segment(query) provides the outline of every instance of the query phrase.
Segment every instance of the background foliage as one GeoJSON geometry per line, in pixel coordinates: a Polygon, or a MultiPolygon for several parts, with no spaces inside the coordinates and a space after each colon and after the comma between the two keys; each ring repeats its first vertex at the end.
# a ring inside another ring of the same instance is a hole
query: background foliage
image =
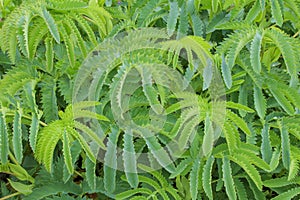
{"type": "Polygon", "coordinates": [[[300,160],[300,135],[299,56],[300,0],[210,0],[132,0],[128,1],[100,0],[22,0],[0,0],[0,76],[0,199],[222,199],[294,199],[300,194],[299,164],[300,160]],[[188,90],[176,94],[157,83],[177,79],[166,72],[160,76],[159,66],[168,66],[185,78],[192,87],[193,93],[188,90]],[[73,89],[80,94],[87,89],[85,84],[89,77],[81,76],[82,72],[94,72],[98,69],[100,79],[90,85],[92,96],[82,96],[74,102],[73,89]],[[217,98],[226,94],[226,103],[218,100],[209,93],[213,77],[219,71],[226,89],[218,91],[217,98]],[[160,112],[156,104],[160,105],[169,113],[165,125],[159,129],[151,123],[150,107],[158,116],[160,112]],[[168,163],[169,155],[177,153],[170,148],[157,155],[157,151],[174,139],[179,139],[179,149],[186,149],[183,154],[177,156],[174,163],[168,163]],[[128,110],[132,119],[143,130],[134,132],[121,126],[114,116],[128,117],[128,110]],[[225,112],[220,123],[211,108],[224,103],[225,112]],[[149,166],[134,162],[137,156],[141,152],[148,153],[149,166]],[[123,31],[128,31],[127,35],[116,40],[112,38],[123,31]],[[98,132],[93,129],[93,121],[101,126],[98,132]],[[102,162],[96,159],[101,152],[105,155],[102,162]],[[92,119],[90,126],[83,123],[86,118],[92,119]],[[118,164],[123,166],[125,171],[116,170],[118,164]],[[186,54],[186,60],[179,57],[180,52],[186,54]],[[154,80],[151,74],[156,74],[160,78],[154,80]],[[195,54],[200,59],[193,63],[195,54]],[[176,37],[168,40],[174,33],[176,37]]]}

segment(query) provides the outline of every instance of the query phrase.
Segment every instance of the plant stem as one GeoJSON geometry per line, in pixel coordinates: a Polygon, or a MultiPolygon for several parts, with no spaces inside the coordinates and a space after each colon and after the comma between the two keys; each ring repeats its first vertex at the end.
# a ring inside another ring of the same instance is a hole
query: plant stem
{"type": "Polygon", "coordinates": [[[10,198],[18,195],[22,193],[18,192],[17,192],[3,197],[1,198],[0,199],[1,200],[9,199],[10,198]]]}
{"type": "MultiPolygon", "coordinates": [[[[10,150],[9,152],[9,156],[13,163],[17,165],[20,165],[14,156],[11,152],[10,150]]],[[[1,200],[1,199],[0,198],[0,200],[1,200]]]]}

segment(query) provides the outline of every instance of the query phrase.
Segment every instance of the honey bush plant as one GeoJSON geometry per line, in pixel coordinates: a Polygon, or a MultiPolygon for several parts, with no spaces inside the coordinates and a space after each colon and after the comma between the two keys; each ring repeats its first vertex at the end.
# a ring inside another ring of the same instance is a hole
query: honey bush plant
{"type": "Polygon", "coordinates": [[[21,0],[2,0],[0,18],[0,70],[0,199],[242,199],[298,199],[300,192],[299,166],[300,158],[300,135],[299,54],[300,2],[296,0],[212,0],[132,0],[128,1],[100,0],[21,0]]]}

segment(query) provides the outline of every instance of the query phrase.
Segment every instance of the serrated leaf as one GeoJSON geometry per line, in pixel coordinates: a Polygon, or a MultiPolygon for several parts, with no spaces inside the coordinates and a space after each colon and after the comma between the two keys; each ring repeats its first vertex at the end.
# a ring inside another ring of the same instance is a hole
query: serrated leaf
{"type": "Polygon", "coordinates": [[[210,87],[213,76],[213,69],[211,60],[208,60],[207,65],[203,70],[203,89],[201,90],[205,90],[209,88],[210,87]]]}
{"type": "Polygon", "coordinates": [[[221,67],[222,75],[226,86],[229,90],[232,86],[232,81],[231,70],[228,66],[225,59],[224,55],[222,55],[222,62],[221,67]]]}
{"type": "Polygon", "coordinates": [[[260,6],[260,2],[259,1],[255,1],[255,2],[251,8],[247,13],[247,15],[245,19],[245,22],[250,23],[252,23],[262,10],[260,6]]]}
{"type": "Polygon", "coordinates": [[[148,147],[150,151],[162,167],[163,167],[168,171],[171,173],[172,173],[175,171],[175,167],[170,157],[166,151],[161,145],[158,141],[157,139],[150,130],[144,130],[143,135],[144,140],[145,140],[148,147]]]}
{"type": "Polygon", "coordinates": [[[258,73],[262,72],[261,71],[261,69],[260,54],[261,50],[262,36],[260,32],[258,31],[257,31],[252,41],[250,49],[250,61],[254,71],[258,73]]]}
{"type": "Polygon", "coordinates": [[[35,179],[29,175],[27,171],[20,165],[12,164],[13,163],[8,163],[8,165],[6,166],[8,166],[10,171],[13,175],[14,176],[20,180],[23,181],[30,181],[32,183],[36,182],[35,181],[35,179]]]}
{"type": "Polygon", "coordinates": [[[53,66],[54,62],[53,64],[54,54],[53,45],[52,38],[48,37],[45,40],[46,54],[45,52],[46,60],[46,71],[50,73],[51,73],[53,69],[53,66]]]}
{"type": "Polygon", "coordinates": [[[289,134],[287,129],[284,123],[282,121],[280,130],[281,136],[281,140],[282,156],[282,160],[283,164],[286,169],[289,169],[290,161],[290,143],[289,134]]]}
{"type": "Polygon", "coordinates": [[[115,190],[116,184],[116,180],[117,160],[117,143],[119,134],[119,130],[115,128],[112,128],[112,132],[110,133],[109,138],[107,145],[107,150],[105,154],[104,161],[104,188],[105,188],[107,192],[111,193],[115,190]]]}
{"type": "Polygon", "coordinates": [[[0,134],[0,150],[1,162],[2,164],[6,164],[8,161],[9,146],[7,127],[6,125],[5,112],[3,109],[1,102],[0,103],[0,134]]]}
{"type": "Polygon", "coordinates": [[[237,198],[236,193],[235,186],[232,175],[232,170],[230,165],[230,161],[227,157],[223,157],[223,163],[222,168],[223,174],[223,178],[226,191],[226,193],[229,199],[232,200],[236,200],[237,198]]]}
{"type": "Polygon", "coordinates": [[[189,27],[188,22],[188,17],[185,4],[184,3],[181,7],[181,10],[180,15],[178,28],[177,35],[177,39],[180,39],[187,35],[188,27],[189,27]]]}
{"type": "Polygon", "coordinates": [[[167,28],[168,34],[169,36],[173,35],[174,32],[176,27],[177,21],[177,19],[179,15],[179,9],[177,1],[170,1],[169,3],[170,7],[169,16],[168,14],[167,28]]]}
{"type": "Polygon", "coordinates": [[[68,134],[66,131],[64,131],[63,136],[63,141],[62,139],[63,147],[63,152],[64,158],[64,162],[67,168],[69,173],[72,174],[74,170],[71,154],[70,149],[70,142],[68,134]]]}
{"type": "Polygon", "coordinates": [[[278,200],[289,199],[293,199],[293,197],[294,197],[299,194],[300,194],[300,187],[295,187],[297,188],[293,188],[285,192],[284,192],[273,198],[270,200],[278,200]]]}
{"type": "Polygon", "coordinates": [[[258,189],[261,190],[262,188],[263,183],[262,182],[261,177],[259,173],[255,167],[244,157],[238,154],[233,155],[235,156],[229,156],[232,161],[236,163],[241,167],[244,169],[244,170],[249,176],[255,184],[258,189]]]}
{"type": "Polygon", "coordinates": [[[212,123],[209,117],[210,116],[206,116],[204,130],[203,142],[202,147],[203,154],[204,156],[208,156],[210,155],[213,148],[214,142],[214,132],[212,123]]]}
{"type": "Polygon", "coordinates": [[[238,199],[242,200],[243,199],[249,199],[247,195],[246,188],[242,181],[239,181],[241,180],[237,178],[233,180],[235,181],[234,182],[236,187],[238,199]]]}
{"type": "Polygon", "coordinates": [[[57,43],[60,43],[60,35],[58,31],[57,25],[55,24],[57,24],[51,15],[47,10],[46,8],[41,8],[41,12],[40,14],[41,16],[44,20],[47,25],[48,28],[51,34],[57,43]]]}
{"type": "Polygon", "coordinates": [[[28,194],[32,193],[32,191],[33,185],[27,185],[17,182],[11,181],[9,178],[8,180],[10,184],[14,189],[22,194],[26,195],[30,195],[28,194]]]}
{"type": "Polygon", "coordinates": [[[133,138],[132,131],[126,131],[124,135],[124,145],[123,154],[124,166],[126,177],[131,187],[136,188],[137,188],[139,180],[138,181],[137,168],[137,161],[136,154],[134,148],[133,138]]]}
{"type": "Polygon", "coordinates": [[[272,156],[272,150],[270,138],[269,133],[269,125],[267,124],[265,124],[262,130],[261,135],[262,136],[261,151],[262,157],[265,162],[270,163],[272,156]]]}
{"type": "Polygon", "coordinates": [[[226,106],[227,108],[231,108],[244,111],[251,113],[255,112],[254,111],[254,110],[246,106],[239,103],[236,103],[231,101],[227,101],[226,104],[226,106]]]}
{"type": "Polygon", "coordinates": [[[86,157],[85,162],[85,167],[86,171],[85,175],[89,186],[92,190],[95,190],[96,188],[96,163],[92,162],[88,157],[86,157]]]}
{"type": "Polygon", "coordinates": [[[20,109],[21,108],[17,108],[17,109],[14,116],[13,127],[13,148],[15,157],[18,162],[18,163],[22,163],[23,153],[22,135],[22,125],[21,121],[22,115],[20,109]]]}
{"type": "Polygon", "coordinates": [[[265,118],[266,108],[266,100],[263,94],[261,89],[256,86],[254,86],[254,105],[257,112],[260,118],[263,119],[265,118]]]}
{"type": "Polygon", "coordinates": [[[281,153],[281,150],[282,149],[278,148],[273,152],[272,157],[270,164],[271,171],[275,170],[277,167],[278,166],[281,153]]]}
{"type": "Polygon", "coordinates": [[[207,197],[211,200],[213,199],[212,184],[212,168],[215,160],[213,156],[210,156],[207,160],[204,167],[202,178],[203,188],[207,197]]]}
{"type": "Polygon", "coordinates": [[[270,89],[270,91],[280,105],[289,115],[293,115],[295,111],[294,108],[287,98],[281,93],[282,92],[278,90],[278,89],[271,86],[269,89],[270,89]]]}
{"type": "Polygon", "coordinates": [[[31,123],[29,131],[30,135],[29,136],[29,140],[30,148],[31,146],[33,152],[35,152],[36,145],[38,132],[39,130],[39,118],[38,114],[34,113],[33,112],[31,119],[31,123]]]}
{"type": "Polygon", "coordinates": [[[182,161],[177,165],[177,166],[174,172],[172,173],[171,173],[170,177],[171,179],[179,176],[191,163],[191,159],[186,159],[182,161]]]}
{"type": "Polygon", "coordinates": [[[198,189],[199,185],[198,181],[200,173],[200,165],[201,159],[199,155],[194,161],[192,167],[190,174],[190,190],[192,199],[195,200],[197,199],[198,189]]]}
{"type": "Polygon", "coordinates": [[[278,0],[270,0],[271,4],[272,17],[274,18],[276,23],[278,26],[282,26],[283,22],[283,15],[282,13],[280,4],[278,0]]]}
{"type": "Polygon", "coordinates": [[[247,123],[241,118],[236,114],[228,110],[227,109],[227,114],[226,112],[227,117],[239,127],[242,131],[248,135],[251,135],[251,132],[247,125],[247,123]]]}

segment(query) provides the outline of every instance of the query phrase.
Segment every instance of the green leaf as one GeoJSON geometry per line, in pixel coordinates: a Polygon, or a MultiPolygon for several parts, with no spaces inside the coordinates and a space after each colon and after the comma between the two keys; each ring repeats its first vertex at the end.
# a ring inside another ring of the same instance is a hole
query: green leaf
{"type": "Polygon", "coordinates": [[[91,150],[89,146],[81,134],[76,131],[72,128],[67,128],[68,133],[72,134],[74,138],[75,137],[78,140],[82,148],[85,152],[89,158],[92,162],[96,163],[96,159],[95,156],[91,150]]]}
{"type": "Polygon", "coordinates": [[[5,116],[5,112],[3,107],[2,106],[1,101],[0,103],[0,137],[0,150],[1,162],[2,164],[6,164],[8,161],[9,146],[9,141],[6,122],[5,116]]]}
{"type": "Polygon", "coordinates": [[[131,187],[136,188],[137,188],[139,180],[138,181],[137,168],[137,164],[136,160],[137,160],[136,154],[134,148],[133,137],[131,129],[130,131],[125,131],[124,138],[124,145],[123,154],[124,166],[126,177],[131,187]]]}
{"type": "Polygon", "coordinates": [[[205,90],[209,88],[211,84],[213,76],[213,68],[212,63],[209,59],[207,64],[208,65],[204,67],[203,72],[203,86],[202,90],[205,90]]]}
{"type": "Polygon", "coordinates": [[[281,153],[281,149],[279,148],[278,148],[273,152],[272,157],[270,164],[270,166],[271,170],[269,171],[271,171],[275,170],[277,167],[278,166],[281,153]]]}
{"type": "Polygon", "coordinates": [[[289,169],[290,161],[290,143],[289,134],[287,129],[284,123],[282,121],[280,131],[281,135],[281,139],[282,155],[282,160],[283,164],[286,169],[289,169]]]}
{"type": "Polygon", "coordinates": [[[231,101],[227,101],[226,103],[226,107],[228,108],[232,108],[238,110],[247,111],[245,112],[253,113],[254,111],[254,110],[246,106],[239,103],[236,103],[231,101]]]}
{"type": "Polygon", "coordinates": [[[202,148],[203,154],[204,156],[208,156],[210,155],[213,148],[214,142],[214,132],[213,128],[212,123],[208,115],[207,114],[205,121],[204,133],[203,140],[202,148]]]}
{"type": "Polygon", "coordinates": [[[238,147],[239,141],[239,135],[237,135],[238,133],[236,134],[237,131],[233,129],[235,129],[232,124],[228,123],[225,122],[223,129],[223,131],[225,138],[226,139],[229,151],[232,152],[238,147]]]}
{"type": "Polygon", "coordinates": [[[236,200],[237,198],[236,193],[235,186],[232,175],[232,170],[230,165],[230,161],[227,157],[223,157],[223,163],[222,167],[223,175],[224,182],[227,195],[230,200],[236,200]]]}
{"type": "Polygon", "coordinates": [[[143,135],[144,140],[145,140],[148,147],[150,151],[161,166],[171,173],[172,173],[175,171],[175,167],[170,157],[166,151],[161,145],[158,141],[157,139],[150,130],[144,130],[143,135]]]}
{"type": "Polygon", "coordinates": [[[35,181],[35,179],[28,174],[28,173],[22,166],[13,164],[12,163],[8,163],[8,166],[11,173],[17,178],[22,181],[31,181],[29,182],[34,183],[35,181]]]}
{"type": "Polygon", "coordinates": [[[300,187],[295,187],[297,188],[293,188],[285,192],[284,192],[273,198],[271,199],[273,200],[277,200],[290,199],[294,199],[292,198],[296,196],[296,195],[300,194],[300,187]]]}
{"type": "Polygon", "coordinates": [[[265,118],[266,108],[266,100],[263,94],[261,89],[256,86],[254,86],[254,105],[257,112],[260,118],[263,119],[265,118]]]}
{"type": "Polygon", "coordinates": [[[273,86],[269,87],[270,91],[280,105],[289,115],[293,115],[295,111],[294,108],[287,98],[282,94],[280,90],[279,90],[273,86]]]}
{"type": "Polygon", "coordinates": [[[64,184],[60,182],[51,182],[49,183],[33,189],[33,192],[27,196],[22,199],[27,200],[31,200],[33,199],[35,200],[46,199],[44,198],[52,195],[61,194],[63,193],[66,194],[75,194],[80,195],[78,194],[82,193],[82,188],[80,188],[80,186],[72,182],[67,183],[69,184],[64,184]]]}
{"type": "MultiPolygon", "coordinates": [[[[297,68],[296,70],[297,63],[297,59],[296,55],[299,54],[293,49],[295,48],[291,48],[295,43],[296,45],[297,41],[290,37],[280,30],[275,28],[273,29],[268,29],[264,31],[265,33],[264,35],[270,38],[275,44],[279,49],[281,52],[285,63],[289,74],[293,77],[293,76],[297,76],[297,68]]],[[[278,0],[273,0],[276,1],[278,0]]]]}
{"type": "Polygon", "coordinates": [[[171,179],[176,177],[178,176],[186,170],[191,163],[191,159],[184,159],[186,160],[182,160],[177,166],[174,172],[172,173],[171,173],[170,177],[171,179]]]}
{"type": "Polygon", "coordinates": [[[94,141],[103,149],[105,150],[106,148],[103,142],[103,141],[92,129],[78,121],[74,121],[74,124],[75,128],[76,128],[82,131],[86,134],[94,141]]]}
{"type": "Polygon", "coordinates": [[[60,34],[59,34],[57,26],[55,21],[51,15],[47,10],[46,8],[41,8],[41,12],[40,14],[41,16],[44,20],[47,25],[48,28],[51,34],[57,43],[60,43],[60,34]]]}
{"type": "Polygon", "coordinates": [[[119,134],[119,130],[116,130],[118,129],[112,127],[112,131],[109,135],[109,139],[107,145],[107,150],[105,154],[104,161],[104,187],[109,193],[113,193],[115,189],[116,185],[116,180],[117,160],[117,143],[119,134]]]}
{"type": "Polygon", "coordinates": [[[236,187],[238,199],[242,200],[243,199],[249,199],[247,195],[246,188],[242,181],[239,181],[241,180],[237,178],[233,180],[235,181],[234,182],[236,187]]]}
{"type": "Polygon", "coordinates": [[[183,4],[180,9],[181,9],[179,22],[177,34],[177,39],[180,39],[187,35],[188,27],[189,27],[188,22],[188,17],[186,9],[186,4],[183,4]]]}
{"type": "Polygon", "coordinates": [[[33,185],[26,185],[18,182],[14,182],[9,179],[8,180],[9,182],[12,187],[17,191],[25,195],[30,195],[28,194],[32,193],[32,191],[33,185]]]}
{"type": "Polygon", "coordinates": [[[190,189],[191,195],[193,200],[196,200],[197,198],[198,191],[199,187],[199,181],[200,165],[201,159],[199,155],[194,161],[192,167],[190,174],[190,189]]]}
{"type": "Polygon", "coordinates": [[[69,34],[68,34],[64,25],[61,25],[60,28],[61,32],[64,42],[66,48],[69,61],[70,65],[73,67],[75,66],[76,56],[75,58],[75,53],[74,49],[75,49],[73,41],[71,39],[69,34]]]}
{"type": "Polygon", "coordinates": [[[282,26],[283,22],[283,15],[282,13],[280,4],[278,0],[270,0],[271,4],[272,17],[274,18],[276,23],[278,26],[282,26]]]}
{"type": "Polygon", "coordinates": [[[247,123],[241,118],[236,114],[228,110],[226,112],[227,117],[237,125],[242,131],[248,135],[251,135],[251,132],[247,125],[247,123]]]}
{"type": "Polygon", "coordinates": [[[261,71],[261,69],[260,54],[261,50],[262,36],[260,32],[258,31],[257,31],[251,44],[250,51],[250,61],[254,71],[258,73],[262,72],[261,71]]]}
{"type": "Polygon", "coordinates": [[[258,189],[261,190],[262,188],[262,182],[261,177],[259,173],[255,167],[244,157],[238,154],[233,155],[235,156],[229,156],[230,160],[231,160],[236,163],[241,167],[244,169],[244,170],[249,176],[253,181],[258,189]]]}
{"type": "Polygon", "coordinates": [[[51,77],[46,77],[48,78],[44,78],[44,80],[42,83],[41,89],[42,99],[42,106],[45,119],[45,122],[48,123],[54,120],[58,119],[58,110],[56,94],[56,80],[55,80],[51,77]]]}
{"type": "Polygon", "coordinates": [[[96,163],[92,162],[87,156],[85,160],[85,165],[86,173],[85,173],[88,184],[91,189],[94,190],[96,189],[96,163]]]}
{"type": "Polygon", "coordinates": [[[63,141],[62,139],[63,145],[63,149],[64,161],[69,173],[72,174],[73,174],[74,170],[72,158],[70,150],[71,149],[70,146],[70,142],[68,134],[65,129],[63,135],[63,141]]]}
{"type": "Polygon", "coordinates": [[[202,178],[203,188],[207,197],[211,200],[213,199],[212,184],[212,168],[215,160],[213,156],[210,156],[207,160],[204,167],[202,178]]]}
{"type": "Polygon", "coordinates": [[[38,114],[34,113],[33,112],[31,119],[31,123],[29,131],[30,135],[29,136],[29,143],[33,151],[34,153],[35,151],[36,145],[38,132],[39,130],[39,118],[38,114]]]}
{"type": "Polygon", "coordinates": [[[168,14],[167,28],[168,34],[169,36],[173,35],[174,32],[176,27],[177,21],[177,19],[179,15],[179,9],[177,1],[170,1],[169,3],[170,7],[169,16],[168,14]]]}
{"type": "Polygon", "coordinates": [[[259,1],[255,1],[255,2],[251,8],[248,12],[246,17],[245,20],[248,23],[252,23],[262,10],[260,6],[260,2],[259,1]]]}
{"type": "Polygon", "coordinates": [[[45,52],[46,60],[46,71],[50,73],[52,72],[53,68],[53,64],[54,54],[53,45],[52,38],[48,37],[45,40],[46,54],[45,52]]]}
{"type": "Polygon", "coordinates": [[[272,150],[270,138],[269,133],[269,125],[267,124],[265,124],[262,130],[261,135],[262,136],[261,151],[262,157],[265,162],[270,163],[272,156],[272,150]]]}
{"type": "Polygon", "coordinates": [[[18,107],[16,111],[14,116],[13,127],[13,145],[14,153],[15,157],[18,162],[18,163],[22,163],[23,153],[22,135],[22,126],[21,121],[22,115],[19,106],[18,107]]]}
{"type": "Polygon", "coordinates": [[[115,196],[116,200],[123,200],[128,198],[134,195],[139,193],[149,195],[151,195],[152,191],[150,189],[146,188],[135,188],[137,189],[128,190],[118,194],[115,196]]]}
{"type": "Polygon", "coordinates": [[[204,26],[205,26],[203,21],[202,21],[200,17],[197,13],[193,13],[191,17],[192,19],[192,28],[195,36],[202,36],[204,31],[204,26]]]}
{"type": "Polygon", "coordinates": [[[232,86],[232,81],[231,70],[228,66],[225,59],[224,55],[222,53],[222,62],[221,67],[222,75],[226,86],[229,90],[232,86]]]}
{"type": "Polygon", "coordinates": [[[270,188],[278,188],[290,185],[290,184],[294,184],[292,183],[294,182],[288,181],[287,177],[281,177],[279,178],[271,179],[263,181],[263,185],[270,188]]]}

